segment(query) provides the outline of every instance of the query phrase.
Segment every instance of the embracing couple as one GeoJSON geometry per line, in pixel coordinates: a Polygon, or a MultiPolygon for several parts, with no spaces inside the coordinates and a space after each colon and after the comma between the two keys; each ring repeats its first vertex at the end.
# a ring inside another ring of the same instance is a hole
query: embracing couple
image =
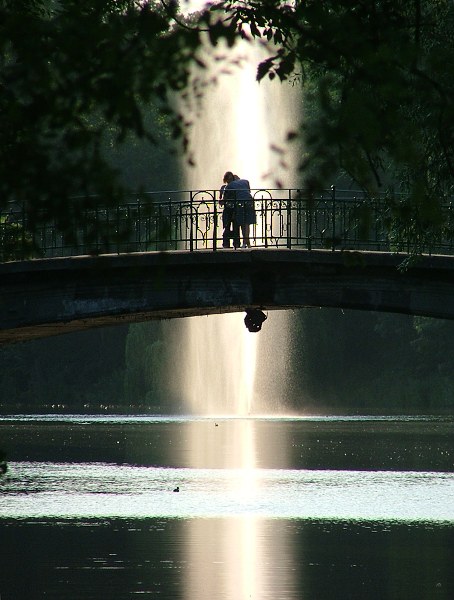
{"type": "Polygon", "coordinates": [[[223,248],[230,248],[230,238],[233,238],[233,242],[234,248],[240,248],[240,230],[243,240],[243,248],[250,247],[250,225],[256,224],[256,217],[254,203],[251,193],[249,181],[241,178],[235,175],[231,171],[227,171],[224,175],[223,180],[224,184],[221,188],[220,193],[220,204],[223,208],[222,223],[223,221],[223,248]]]}

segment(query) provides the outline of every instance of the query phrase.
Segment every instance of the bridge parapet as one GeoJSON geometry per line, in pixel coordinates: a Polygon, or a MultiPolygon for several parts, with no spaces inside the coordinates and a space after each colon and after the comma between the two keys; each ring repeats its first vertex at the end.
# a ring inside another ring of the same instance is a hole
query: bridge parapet
{"type": "MultiPolygon", "coordinates": [[[[98,197],[74,198],[79,210],[68,211],[76,216],[63,232],[58,228],[56,220],[39,215],[32,224],[23,208],[16,206],[0,213],[0,262],[40,257],[45,258],[169,250],[218,250],[222,248],[222,208],[219,203],[219,190],[180,190],[141,193],[127,196],[121,204],[111,206],[98,197]]],[[[251,241],[254,248],[361,250],[393,252],[410,252],[411,237],[408,230],[411,223],[402,219],[402,199],[382,194],[371,196],[362,191],[342,190],[333,187],[315,195],[303,189],[252,189],[257,221],[251,228],[251,241]]],[[[454,207],[448,202],[443,208],[443,229],[435,235],[430,235],[430,231],[422,232],[417,250],[431,254],[454,254],[454,207]]]]}

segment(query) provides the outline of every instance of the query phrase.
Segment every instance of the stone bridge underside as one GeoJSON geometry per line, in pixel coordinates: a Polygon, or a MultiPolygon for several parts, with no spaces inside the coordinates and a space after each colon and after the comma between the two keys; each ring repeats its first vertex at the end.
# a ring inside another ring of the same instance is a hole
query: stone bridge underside
{"type": "Polygon", "coordinates": [[[402,313],[454,319],[454,258],[443,256],[422,257],[412,268],[403,271],[398,268],[406,256],[374,252],[336,252],[320,250],[251,249],[246,250],[151,253],[121,255],[89,256],[6,263],[0,265],[0,344],[45,337],[90,328],[150,320],[243,311],[247,307],[259,307],[267,310],[309,307],[333,307],[402,313]]]}

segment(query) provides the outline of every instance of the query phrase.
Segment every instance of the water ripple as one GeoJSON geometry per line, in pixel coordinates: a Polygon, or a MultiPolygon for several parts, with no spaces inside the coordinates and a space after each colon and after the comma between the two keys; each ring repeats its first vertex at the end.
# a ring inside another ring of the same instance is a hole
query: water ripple
{"type": "Polygon", "coordinates": [[[216,469],[164,468],[98,463],[12,462],[10,466],[9,477],[0,484],[0,517],[21,519],[34,518],[146,518],[150,517],[201,518],[239,516],[279,518],[425,522],[454,522],[454,474],[436,472],[249,469],[216,469]]]}

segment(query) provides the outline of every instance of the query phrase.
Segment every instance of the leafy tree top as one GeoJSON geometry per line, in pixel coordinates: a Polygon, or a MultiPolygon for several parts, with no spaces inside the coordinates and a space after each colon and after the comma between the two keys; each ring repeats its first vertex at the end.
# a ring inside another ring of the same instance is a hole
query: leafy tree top
{"type": "MultiPolygon", "coordinates": [[[[85,197],[81,207],[89,206],[95,193],[116,202],[123,191],[102,155],[103,136],[115,130],[119,143],[130,133],[154,141],[154,131],[146,126],[145,109],[151,104],[165,116],[174,137],[184,137],[184,120],[172,104],[172,93],[185,89],[189,82],[190,68],[202,43],[202,31],[196,27],[176,26],[177,3],[125,0],[4,0],[0,4],[0,201],[2,206],[11,201],[26,206],[32,219],[41,210],[58,218],[62,227],[67,216],[69,198],[75,194],[85,197]]],[[[216,21],[208,12],[205,25],[220,34],[234,35],[232,26],[217,27],[216,21]]]]}
{"type": "Polygon", "coordinates": [[[330,0],[323,2],[312,0],[288,2],[268,0],[245,2],[225,1],[218,6],[229,13],[231,22],[241,31],[247,26],[252,36],[267,40],[275,45],[275,52],[258,67],[258,80],[266,77],[284,80],[297,76],[305,85],[309,115],[303,127],[307,154],[302,166],[311,174],[316,185],[341,167],[363,187],[371,189],[383,186],[390,174],[414,196],[435,198],[439,194],[451,193],[454,174],[454,76],[447,66],[454,62],[454,5],[447,0],[388,0],[370,1],[330,0]]]}
{"type": "Polygon", "coordinates": [[[226,1],[214,3],[189,21],[180,15],[178,2],[171,0],[0,0],[0,203],[12,201],[27,205],[31,217],[43,210],[57,219],[64,228],[71,195],[78,194],[84,199],[74,211],[89,205],[96,192],[115,203],[123,192],[101,153],[103,135],[114,128],[120,141],[130,132],[153,141],[153,131],[145,125],[144,106],[154,104],[167,119],[174,136],[181,137],[186,148],[185,119],[172,107],[171,94],[188,88],[192,64],[203,66],[198,52],[207,38],[214,47],[222,39],[231,47],[238,35],[260,39],[270,46],[271,55],[258,66],[257,78],[301,81],[305,96],[305,120],[302,132],[305,148],[301,164],[308,186],[322,186],[340,169],[362,186],[373,191],[392,182],[405,190],[421,227],[438,226],[440,198],[452,193],[454,170],[454,78],[449,65],[454,64],[454,4],[448,0],[362,0],[226,1]]]}

